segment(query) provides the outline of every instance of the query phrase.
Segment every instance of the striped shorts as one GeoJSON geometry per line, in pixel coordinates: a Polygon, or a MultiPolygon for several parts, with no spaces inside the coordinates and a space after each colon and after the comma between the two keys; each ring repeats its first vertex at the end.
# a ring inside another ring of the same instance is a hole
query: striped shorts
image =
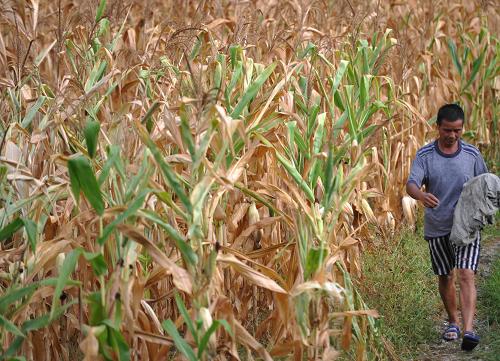
{"type": "Polygon", "coordinates": [[[433,271],[437,275],[448,275],[454,268],[465,269],[471,269],[476,273],[478,266],[480,251],[480,231],[475,241],[468,245],[464,246],[457,246],[449,240],[449,234],[445,236],[428,239],[429,248],[430,252],[433,271]]]}

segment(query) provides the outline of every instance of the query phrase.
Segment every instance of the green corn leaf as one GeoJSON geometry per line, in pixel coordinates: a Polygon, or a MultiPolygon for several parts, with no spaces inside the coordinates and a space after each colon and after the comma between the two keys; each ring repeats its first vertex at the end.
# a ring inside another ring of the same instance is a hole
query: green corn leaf
{"type": "Polygon", "coordinates": [[[243,184],[239,182],[235,182],[234,186],[241,191],[246,195],[254,199],[268,207],[271,216],[274,216],[276,214],[282,215],[284,216],[285,215],[282,211],[277,208],[260,194],[251,190],[243,185],[243,184]]]}
{"type": "MultiPolygon", "coordinates": [[[[323,98],[327,105],[331,118],[334,119],[335,115],[334,107],[331,102],[328,96],[324,87],[323,82],[318,73],[316,70],[314,70],[315,76],[317,80],[317,84],[319,85],[320,92],[323,97],[323,98]]],[[[318,102],[318,106],[321,102],[321,97],[318,102]]]]}
{"type": "Polygon", "coordinates": [[[153,127],[153,123],[152,116],[153,114],[159,106],[159,104],[156,100],[148,110],[144,116],[141,121],[142,124],[145,124],[146,128],[149,134],[152,131],[153,127]]]}
{"type": "Polygon", "coordinates": [[[450,51],[452,58],[452,60],[460,75],[462,76],[463,72],[462,65],[459,58],[457,53],[457,49],[455,44],[453,40],[451,38],[449,39],[448,40],[448,47],[450,51]]]}
{"type": "Polygon", "coordinates": [[[319,105],[316,105],[312,106],[307,119],[308,119],[307,126],[307,133],[306,137],[308,140],[311,135],[313,130],[316,123],[317,114],[319,113],[320,107],[319,105]]]}
{"type": "Polygon", "coordinates": [[[359,105],[363,108],[369,101],[369,95],[370,79],[370,75],[364,75],[361,79],[359,99],[359,105]]]}
{"type": "Polygon", "coordinates": [[[313,138],[313,150],[314,154],[318,154],[321,150],[323,144],[324,128],[326,116],[326,113],[322,113],[317,117],[317,121],[318,125],[316,129],[316,131],[313,138]]]}
{"type": "Polygon", "coordinates": [[[304,337],[309,334],[310,325],[309,324],[309,313],[311,297],[308,293],[303,293],[298,296],[294,298],[295,310],[296,319],[299,326],[301,332],[304,337]]]}
{"type": "Polygon", "coordinates": [[[23,323],[21,330],[25,333],[36,330],[46,327],[55,320],[59,318],[67,309],[75,304],[78,300],[73,300],[68,302],[63,306],[58,308],[52,318],[48,313],[42,316],[37,318],[28,320],[23,323]]]}
{"type": "Polygon", "coordinates": [[[182,299],[177,292],[176,294],[175,292],[175,300],[178,308],[186,324],[188,329],[193,337],[195,341],[195,343],[198,343],[198,335],[195,328],[188,311],[182,299]]]}
{"type": "Polygon", "coordinates": [[[487,48],[485,47],[478,58],[474,60],[473,64],[472,65],[472,70],[468,80],[466,84],[462,90],[462,92],[466,90],[472,84],[476,77],[481,67],[482,63],[483,63],[487,48]]]}
{"type": "Polygon", "coordinates": [[[98,180],[98,185],[101,186],[105,180],[106,180],[109,175],[111,168],[115,165],[117,165],[119,157],[120,150],[119,146],[113,145],[111,145],[107,147],[106,151],[108,156],[106,162],[103,167],[99,175],[98,180]]]}
{"type": "Polygon", "coordinates": [[[304,59],[310,53],[315,53],[317,50],[317,48],[315,44],[309,41],[305,49],[301,52],[299,52],[298,57],[300,59],[304,59]]]}
{"type": "Polygon", "coordinates": [[[70,177],[71,189],[77,202],[78,202],[80,190],[81,190],[98,215],[102,216],[104,212],[104,205],[99,187],[93,171],[87,159],[82,156],[70,159],[68,162],[68,169],[70,177]]]}
{"type": "Polygon", "coordinates": [[[2,241],[10,237],[21,228],[22,228],[24,224],[21,218],[16,218],[15,220],[10,223],[0,230],[0,241],[2,241]]]}
{"type": "Polygon", "coordinates": [[[180,125],[181,137],[183,142],[187,147],[192,157],[195,157],[196,151],[194,140],[191,132],[187,110],[185,104],[181,104],[179,112],[181,121],[180,125]]]}
{"type": "Polygon", "coordinates": [[[266,68],[250,85],[241,99],[233,110],[231,114],[231,118],[238,118],[242,112],[249,103],[255,96],[264,83],[275,69],[277,63],[273,63],[266,68]]]}
{"type": "Polygon", "coordinates": [[[371,135],[379,126],[380,125],[374,124],[371,125],[361,131],[358,137],[361,141],[362,140],[371,135]]]}
{"type": "Polygon", "coordinates": [[[327,250],[324,248],[313,248],[308,251],[306,261],[304,272],[304,279],[307,280],[320,268],[327,254],[327,250]]]}
{"type": "Polygon", "coordinates": [[[96,151],[98,142],[98,138],[100,129],[100,122],[93,120],[89,117],[85,126],[84,130],[84,134],[88,153],[91,158],[94,158],[96,151]]]}
{"type": "Polygon", "coordinates": [[[105,71],[108,64],[105,60],[101,62],[96,62],[90,74],[84,87],[85,92],[87,92],[94,87],[94,86],[103,76],[105,71]]]}
{"type": "Polygon", "coordinates": [[[295,155],[295,139],[296,121],[291,121],[286,123],[288,129],[289,141],[289,146],[285,149],[290,157],[291,157],[294,163],[296,163],[294,153],[295,155]]]}
{"type": "Polygon", "coordinates": [[[210,326],[204,334],[198,346],[198,359],[202,359],[203,354],[205,350],[209,340],[212,334],[217,330],[220,325],[220,323],[218,320],[214,320],[210,326]]]}
{"type": "Polygon", "coordinates": [[[99,21],[99,29],[97,33],[97,37],[100,37],[104,35],[109,31],[110,25],[110,20],[106,18],[104,18],[99,21]]]}
{"type": "Polygon", "coordinates": [[[108,332],[108,338],[109,344],[118,356],[118,361],[130,361],[130,352],[129,347],[125,339],[121,333],[119,328],[113,321],[109,319],[105,319],[102,323],[105,325],[108,332]]]}
{"type": "Polygon", "coordinates": [[[307,197],[311,202],[314,202],[314,196],[313,192],[294,165],[291,163],[276,150],[276,155],[279,161],[284,167],[297,184],[303,191],[307,197]]]}
{"type": "Polygon", "coordinates": [[[177,349],[190,361],[197,361],[196,355],[193,350],[186,341],[182,338],[177,329],[174,323],[169,318],[162,323],[162,326],[165,330],[173,339],[177,349]]]}
{"type": "Polygon", "coordinates": [[[21,109],[21,106],[13,88],[9,88],[11,87],[7,88],[7,94],[9,95],[9,99],[11,100],[13,107],[15,110],[15,112],[19,113],[21,109]]]}
{"type": "Polygon", "coordinates": [[[198,257],[191,247],[182,237],[177,231],[176,229],[162,219],[158,214],[153,211],[144,209],[140,211],[140,215],[154,222],[163,228],[163,229],[167,234],[175,243],[180,252],[187,264],[189,264],[193,266],[197,264],[198,260],[198,257]]]}
{"type": "Polygon", "coordinates": [[[296,142],[298,148],[301,154],[307,159],[311,158],[310,157],[310,151],[308,145],[307,145],[305,140],[302,138],[301,133],[301,132],[295,130],[294,133],[294,142],[296,142]]]}
{"type": "MultiPolygon", "coordinates": [[[[49,315],[47,314],[34,319],[30,319],[24,322],[20,330],[25,334],[31,331],[37,330],[46,327],[55,319],[59,317],[66,311],[66,309],[75,304],[75,301],[72,301],[59,308],[54,316],[54,319],[49,318],[49,315]]],[[[12,360],[12,358],[15,354],[17,350],[21,347],[25,339],[25,336],[16,336],[10,344],[8,348],[4,353],[0,354],[0,360],[12,360]]]]}
{"type": "Polygon", "coordinates": [[[214,74],[214,88],[216,89],[220,89],[222,84],[222,66],[220,62],[217,62],[215,67],[214,74]]]}
{"type": "Polygon", "coordinates": [[[0,187],[1,187],[6,179],[7,174],[8,170],[7,166],[3,164],[1,164],[0,167],[0,187]]]}
{"type": "Polygon", "coordinates": [[[47,98],[44,96],[40,96],[36,102],[29,110],[26,114],[24,118],[21,122],[21,126],[26,129],[27,128],[31,125],[33,119],[39,110],[44,104],[47,98]]]}
{"type": "Polygon", "coordinates": [[[321,169],[321,162],[317,159],[316,158],[313,160],[313,164],[309,173],[309,183],[311,184],[311,188],[314,189],[315,188],[317,184],[317,180],[320,175],[321,169]]]}
{"type": "Polygon", "coordinates": [[[197,38],[194,45],[192,50],[189,56],[190,61],[191,60],[194,60],[198,55],[202,44],[202,40],[198,37],[197,38]]]}
{"type": "Polygon", "coordinates": [[[308,78],[302,75],[300,75],[298,83],[301,91],[301,94],[307,104],[308,100],[308,78]]]}
{"type": "Polygon", "coordinates": [[[141,208],[144,203],[146,196],[151,190],[149,189],[143,189],[138,195],[135,200],[133,200],[125,211],[121,213],[111,222],[104,228],[101,237],[98,238],[98,243],[102,245],[107,239],[111,233],[116,227],[119,224],[123,222],[128,218],[136,214],[137,211],[141,208]]]}
{"type": "MultiPolygon", "coordinates": [[[[214,181],[214,178],[211,176],[206,176],[193,188],[190,199],[193,206],[193,210],[192,223],[190,229],[196,230],[196,228],[200,229],[202,224],[204,202],[207,196],[214,181]]],[[[188,232],[188,235],[192,232],[188,232]]],[[[223,154],[223,152],[220,153],[223,154]]]]}
{"type": "Polygon", "coordinates": [[[231,94],[233,90],[236,86],[237,84],[240,80],[243,74],[243,65],[241,61],[238,61],[235,68],[234,69],[232,74],[230,83],[226,86],[224,93],[224,95],[226,103],[226,110],[229,112],[231,105],[231,94]]]}
{"type": "Polygon", "coordinates": [[[0,327],[4,329],[4,330],[13,334],[24,338],[25,336],[22,331],[11,322],[2,316],[2,314],[0,314],[0,327]]]}
{"type": "MultiPolygon", "coordinates": [[[[126,202],[130,201],[135,194],[138,185],[140,190],[146,188],[149,182],[150,176],[154,171],[150,165],[147,155],[144,156],[140,167],[136,175],[135,175],[128,181],[127,186],[125,192],[125,196],[124,198],[126,202]]],[[[145,151],[149,154],[149,151],[145,151]]]]}
{"type": "Polygon", "coordinates": [[[106,5],[106,0],[101,0],[97,9],[95,19],[96,24],[102,17],[104,13],[106,5]]]}
{"type": "Polygon", "coordinates": [[[188,196],[187,196],[182,187],[179,177],[165,161],[155,143],[148,137],[143,139],[150,150],[154,158],[158,164],[163,175],[168,184],[173,190],[185,207],[189,214],[193,213],[192,212],[192,206],[188,196]]]}
{"type": "Polygon", "coordinates": [[[26,361],[26,358],[23,356],[14,356],[16,357],[9,358],[8,361],[26,361]]]}
{"type": "Polygon", "coordinates": [[[231,45],[229,48],[230,55],[230,59],[231,65],[233,68],[236,66],[238,60],[242,59],[241,58],[240,53],[241,55],[242,50],[240,45],[231,45]]]}
{"type": "Polygon", "coordinates": [[[73,249],[65,258],[62,266],[60,270],[53,296],[53,301],[50,316],[51,321],[55,318],[56,312],[60,303],[60,297],[62,293],[65,286],[70,278],[71,273],[75,270],[76,264],[80,255],[83,251],[80,249],[73,249]]]}
{"type": "Polygon", "coordinates": [[[339,91],[335,91],[334,94],[334,103],[337,107],[339,109],[343,112],[345,111],[345,108],[344,103],[342,99],[341,95],[339,91]]]}
{"type": "Polygon", "coordinates": [[[461,62],[462,64],[466,63],[469,56],[470,54],[471,56],[471,52],[469,47],[465,47],[461,62]]]}
{"type": "Polygon", "coordinates": [[[86,304],[88,305],[89,313],[89,325],[94,326],[101,325],[107,316],[105,307],[104,307],[100,292],[94,292],[89,294],[86,298],[86,304]]]}
{"type": "Polygon", "coordinates": [[[33,221],[29,219],[22,219],[26,232],[28,236],[28,240],[30,244],[30,246],[33,252],[37,251],[36,250],[37,236],[37,224],[33,221]]]}
{"type": "Polygon", "coordinates": [[[324,177],[324,181],[323,181],[325,189],[323,201],[322,204],[324,208],[327,203],[328,203],[331,196],[332,183],[333,177],[334,168],[334,164],[333,147],[331,146],[330,145],[327,157],[324,177]]]}
{"type": "MultiPolygon", "coordinates": [[[[204,158],[205,157],[213,137],[216,133],[216,123],[212,121],[209,127],[203,136],[196,151],[195,157],[192,157],[192,161],[191,172],[194,173],[198,172],[204,158]]],[[[227,146],[227,143],[223,143],[223,146],[227,146]]]]}
{"type": "Polygon", "coordinates": [[[156,190],[154,192],[158,197],[159,200],[166,204],[185,220],[189,219],[189,216],[174,202],[170,193],[156,190]]]}
{"type": "Polygon", "coordinates": [[[15,302],[19,301],[23,298],[31,295],[38,287],[38,283],[34,283],[25,287],[12,290],[12,289],[6,291],[4,295],[0,299],[0,314],[5,314],[5,313],[9,306],[14,304],[15,302]]]}
{"type": "Polygon", "coordinates": [[[107,264],[102,253],[96,253],[88,252],[84,251],[83,254],[84,258],[91,264],[95,276],[98,277],[107,273],[108,269],[107,264]]]}

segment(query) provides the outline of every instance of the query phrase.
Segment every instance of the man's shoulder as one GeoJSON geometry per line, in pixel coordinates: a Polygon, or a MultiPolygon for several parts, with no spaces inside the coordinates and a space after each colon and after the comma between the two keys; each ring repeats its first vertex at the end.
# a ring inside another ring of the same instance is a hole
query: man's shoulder
{"type": "Polygon", "coordinates": [[[435,141],[433,141],[421,147],[416,153],[416,157],[418,157],[423,158],[432,153],[435,151],[435,141]]]}
{"type": "Polygon", "coordinates": [[[478,148],[473,145],[466,142],[462,140],[460,140],[462,149],[464,152],[476,158],[477,157],[481,156],[481,154],[478,148]]]}

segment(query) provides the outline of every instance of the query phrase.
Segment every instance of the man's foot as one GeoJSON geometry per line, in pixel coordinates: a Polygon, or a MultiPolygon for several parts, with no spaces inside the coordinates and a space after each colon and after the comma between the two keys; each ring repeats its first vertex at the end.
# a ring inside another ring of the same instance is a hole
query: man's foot
{"type": "Polygon", "coordinates": [[[467,351],[472,351],[478,344],[480,340],[480,337],[472,331],[465,331],[461,347],[462,350],[467,351]]]}
{"type": "Polygon", "coordinates": [[[453,323],[450,323],[446,328],[442,336],[443,340],[448,341],[452,341],[457,340],[460,334],[460,331],[459,326],[453,323]]]}

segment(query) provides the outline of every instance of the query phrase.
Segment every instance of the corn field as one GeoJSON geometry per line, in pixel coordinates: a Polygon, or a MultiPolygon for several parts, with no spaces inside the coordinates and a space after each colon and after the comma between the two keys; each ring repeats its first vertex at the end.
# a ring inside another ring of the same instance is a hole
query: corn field
{"type": "Polygon", "coordinates": [[[434,114],[443,103],[459,102],[466,110],[465,139],[478,146],[494,167],[499,165],[500,64],[499,7],[495,1],[357,1],[257,1],[202,0],[198,1],[2,0],[0,7],[0,360],[335,360],[342,354],[354,360],[398,359],[377,329],[377,311],[367,307],[355,284],[363,272],[359,263],[364,249],[393,236],[404,223],[414,223],[416,205],[403,193],[414,152],[434,136],[434,114]]]}

